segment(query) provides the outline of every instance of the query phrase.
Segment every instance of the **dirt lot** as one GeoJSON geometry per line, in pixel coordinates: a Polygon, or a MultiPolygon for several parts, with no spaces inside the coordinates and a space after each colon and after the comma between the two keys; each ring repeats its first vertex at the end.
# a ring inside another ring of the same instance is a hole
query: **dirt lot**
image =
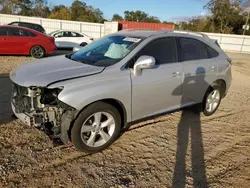
{"type": "Polygon", "coordinates": [[[30,59],[29,57],[10,57],[0,56],[0,187],[129,187],[229,187],[250,187],[250,62],[250,55],[234,54],[229,54],[233,60],[233,82],[228,96],[223,100],[218,112],[210,117],[199,116],[189,111],[177,112],[134,125],[114,144],[108,149],[99,154],[89,155],[78,152],[70,145],[54,147],[47,136],[34,128],[24,125],[17,120],[12,120],[9,102],[11,87],[7,74],[14,67],[30,59]]]}

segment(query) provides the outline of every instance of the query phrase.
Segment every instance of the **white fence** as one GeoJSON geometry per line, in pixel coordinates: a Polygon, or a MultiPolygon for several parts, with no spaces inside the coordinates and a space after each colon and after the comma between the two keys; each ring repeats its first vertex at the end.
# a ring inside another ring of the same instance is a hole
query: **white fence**
{"type": "MultiPolygon", "coordinates": [[[[63,20],[49,19],[33,17],[29,17],[12,15],[0,14],[0,25],[7,24],[14,21],[21,21],[35,23],[42,25],[45,29],[47,33],[60,29],[66,29],[85,33],[95,38],[99,38],[107,34],[116,32],[118,29],[118,22],[106,22],[103,24],[85,22],[67,21],[63,20]]],[[[210,33],[206,33],[210,38],[218,40],[219,43],[222,49],[226,51],[235,52],[246,53],[250,53],[250,36],[237,35],[225,34],[210,33]]]]}
{"type": "Polygon", "coordinates": [[[105,35],[104,24],[94,23],[85,22],[69,21],[63,20],[49,19],[33,17],[19,16],[14,15],[0,14],[0,25],[8,24],[8,23],[16,21],[20,21],[27,22],[36,23],[42,25],[46,31],[46,33],[49,33],[56,30],[62,29],[66,29],[74,31],[83,32],[95,38],[99,38],[105,35]]]}
{"type": "Polygon", "coordinates": [[[211,38],[217,40],[221,47],[224,51],[232,52],[245,53],[250,53],[250,36],[236,35],[226,34],[208,33],[204,33],[206,34],[211,38]]]}

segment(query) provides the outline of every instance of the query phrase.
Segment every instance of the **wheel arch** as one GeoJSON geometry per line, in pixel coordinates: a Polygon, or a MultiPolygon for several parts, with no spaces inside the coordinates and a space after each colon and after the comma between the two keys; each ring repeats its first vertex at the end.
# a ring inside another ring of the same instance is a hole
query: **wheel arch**
{"type": "Polygon", "coordinates": [[[226,86],[226,81],[222,79],[219,79],[215,81],[215,83],[214,81],[212,85],[216,84],[220,86],[221,90],[222,98],[226,97],[225,96],[227,85],[226,86]]]}
{"type": "Polygon", "coordinates": [[[75,121],[78,117],[82,111],[83,111],[89,106],[97,102],[104,102],[109,104],[115,107],[118,111],[120,115],[121,119],[121,128],[124,128],[126,126],[127,122],[127,112],[125,106],[124,107],[123,103],[116,99],[112,98],[104,98],[106,99],[102,99],[94,101],[85,106],[79,111],[77,113],[74,118],[74,119],[70,124],[68,131],[68,137],[71,142],[71,130],[75,121]]]}
{"type": "Polygon", "coordinates": [[[40,44],[34,44],[36,45],[32,45],[29,51],[30,56],[31,55],[31,51],[33,47],[38,46],[42,47],[45,53],[46,56],[47,53],[46,48],[40,44]]]}

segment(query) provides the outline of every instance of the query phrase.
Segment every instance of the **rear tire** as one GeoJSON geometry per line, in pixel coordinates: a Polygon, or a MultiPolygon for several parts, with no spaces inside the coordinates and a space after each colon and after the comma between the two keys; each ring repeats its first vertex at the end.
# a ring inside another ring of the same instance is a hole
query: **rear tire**
{"type": "Polygon", "coordinates": [[[36,45],[38,46],[33,46],[30,51],[30,55],[35,58],[41,58],[45,56],[46,55],[45,51],[43,47],[36,45]]]}
{"type": "Polygon", "coordinates": [[[80,114],[75,121],[71,130],[71,140],[76,149],[80,151],[90,153],[94,153],[99,152],[105,149],[113,143],[117,139],[120,134],[121,128],[121,118],[119,113],[117,109],[113,106],[107,103],[103,102],[96,102],[84,109],[80,114]]]}
{"type": "Polygon", "coordinates": [[[202,110],[204,115],[206,116],[210,116],[212,115],[216,112],[220,105],[222,97],[222,94],[220,86],[217,84],[213,84],[213,85],[209,87],[208,91],[206,93],[202,103],[202,110]]]}

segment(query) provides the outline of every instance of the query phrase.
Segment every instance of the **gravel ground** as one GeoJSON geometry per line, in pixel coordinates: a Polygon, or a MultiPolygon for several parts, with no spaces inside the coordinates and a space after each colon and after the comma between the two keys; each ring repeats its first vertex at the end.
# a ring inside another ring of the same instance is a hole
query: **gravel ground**
{"type": "Polygon", "coordinates": [[[0,56],[0,187],[120,187],[221,187],[250,187],[250,90],[250,55],[242,54],[229,54],[233,60],[233,81],[229,94],[223,101],[217,113],[210,117],[199,116],[189,111],[179,111],[134,125],[126,132],[108,149],[100,153],[92,155],[77,152],[72,145],[67,145],[54,147],[51,141],[44,133],[23,124],[18,120],[12,120],[9,102],[11,87],[8,75],[11,69],[33,58],[21,56],[0,56]]]}

